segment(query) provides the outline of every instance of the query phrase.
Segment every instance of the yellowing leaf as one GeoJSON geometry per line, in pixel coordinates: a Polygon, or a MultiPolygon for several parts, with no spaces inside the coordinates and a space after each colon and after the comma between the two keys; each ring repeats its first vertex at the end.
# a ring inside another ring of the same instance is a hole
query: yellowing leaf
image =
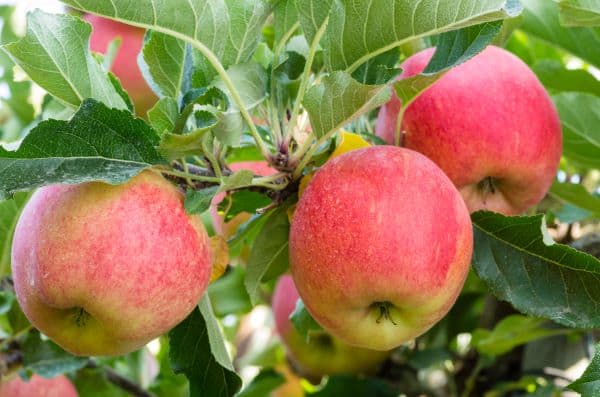
{"type": "Polygon", "coordinates": [[[210,242],[213,255],[213,265],[210,282],[212,282],[220,278],[224,273],[228,265],[229,261],[229,250],[227,242],[223,236],[216,235],[218,236],[211,237],[210,242]]]}
{"type": "Polygon", "coordinates": [[[338,145],[335,150],[329,158],[329,160],[348,152],[359,149],[371,146],[367,141],[363,139],[360,135],[342,130],[340,143],[338,145]]]}
{"type": "MultiPolygon", "coordinates": [[[[334,151],[328,159],[328,161],[334,158],[351,151],[371,146],[367,141],[363,139],[360,135],[346,131],[341,131],[341,138],[340,142],[334,151]]],[[[299,197],[301,197],[304,191],[312,179],[314,172],[311,172],[302,178],[300,182],[299,189],[299,197]]],[[[290,222],[291,220],[291,214],[290,216],[290,222]]]]}

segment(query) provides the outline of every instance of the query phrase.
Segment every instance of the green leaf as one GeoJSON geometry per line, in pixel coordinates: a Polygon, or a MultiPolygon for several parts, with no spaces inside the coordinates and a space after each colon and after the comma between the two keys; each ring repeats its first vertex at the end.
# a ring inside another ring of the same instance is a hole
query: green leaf
{"type": "Polygon", "coordinates": [[[12,239],[15,228],[21,212],[26,203],[30,197],[30,193],[17,193],[11,200],[0,201],[0,278],[4,277],[10,274],[10,267],[12,239]]]}
{"type": "Polygon", "coordinates": [[[121,389],[112,383],[107,379],[105,371],[101,368],[84,368],[76,373],[74,379],[74,383],[80,396],[107,397],[130,397],[130,394],[121,389]]]}
{"type": "Polygon", "coordinates": [[[113,184],[123,183],[143,170],[155,164],[164,162],[154,148],[159,139],[143,120],[134,118],[128,111],[109,109],[101,103],[90,99],[84,101],[80,109],[70,121],[46,120],[31,131],[16,151],[8,151],[0,147],[0,199],[7,197],[18,191],[23,191],[54,183],[79,183],[89,181],[102,181],[113,184]]]}
{"type": "Polygon", "coordinates": [[[12,292],[0,290],[0,315],[3,315],[8,313],[11,309],[13,304],[16,300],[15,296],[12,292]]]}
{"type": "Polygon", "coordinates": [[[377,56],[364,63],[352,73],[352,77],[362,84],[373,85],[385,84],[390,82],[401,73],[401,69],[396,66],[400,58],[400,52],[398,48],[395,48],[377,56]]]}
{"type": "Polygon", "coordinates": [[[581,377],[574,382],[567,386],[567,388],[572,390],[581,394],[582,397],[594,397],[600,395],[600,344],[598,344],[594,347],[596,352],[590,364],[581,377]]]}
{"type": "Polygon", "coordinates": [[[551,195],[564,203],[569,203],[590,213],[590,216],[594,216],[600,219],[600,198],[592,195],[581,185],[568,183],[559,183],[555,182],[552,186],[550,192],[551,195]]]}
{"type": "Polygon", "coordinates": [[[444,72],[441,73],[426,75],[421,74],[396,81],[393,85],[393,87],[403,106],[402,109],[406,109],[420,95],[432,85],[444,76],[444,72]]]}
{"type": "Polygon", "coordinates": [[[591,218],[594,214],[580,208],[574,205],[566,204],[560,210],[555,213],[556,217],[562,222],[567,223],[573,223],[582,221],[591,218]]]}
{"type": "Polygon", "coordinates": [[[108,2],[95,0],[62,0],[62,2],[77,9],[101,15],[169,35],[188,42],[198,49],[202,48],[207,50],[217,57],[225,68],[237,64],[247,62],[252,56],[261,36],[262,26],[271,12],[271,6],[267,0],[208,0],[200,1],[178,0],[143,0],[132,3],[131,0],[113,0],[108,2]]]}
{"type": "MultiPolygon", "coordinates": [[[[251,62],[243,64],[238,64],[228,69],[227,73],[233,84],[240,95],[242,103],[247,110],[252,110],[262,103],[267,97],[267,85],[268,77],[266,72],[261,65],[255,62],[251,62]]],[[[219,115],[219,123],[214,130],[215,136],[223,143],[230,146],[239,146],[241,136],[244,131],[244,124],[239,109],[233,100],[229,99],[229,107],[226,111],[219,115]]],[[[231,99],[231,94],[223,82],[220,80],[213,85],[223,92],[231,99]]]]}
{"type": "Polygon", "coordinates": [[[158,134],[162,136],[167,133],[171,133],[173,131],[179,115],[177,103],[172,97],[164,97],[157,102],[148,112],[148,118],[150,123],[154,130],[158,132],[158,134]]]}
{"type": "Polygon", "coordinates": [[[89,49],[89,38],[91,31],[91,26],[78,18],[70,15],[48,14],[36,9],[28,15],[27,24],[27,34],[22,40],[2,46],[9,53],[14,61],[29,75],[31,79],[51,94],[72,107],[78,107],[85,98],[93,98],[104,103],[109,107],[127,110],[127,106],[109,79],[108,74],[92,55],[89,49]]]}
{"type": "Polygon", "coordinates": [[[226,216],[226,222],[240,213],[245,212],[253,214],[256,213],[257,209],[263,208],[269,205],[273,201],[262,193],[245,190],[240,190],[232,193],[228,199],[222,201],[219,205],[219,211],[227,211],[226,216]]]}
{"type": "Polygon", "coordinates": [[[310,314],[306,308],[302,300],[298,299],[294,310],[290,316],[290,320],[297,331],[303,337],[307,343],[310,341],[311,335],[316,334],[320,334],[324,332],[323,328],[318,324],[310,314]]]}
{"type": "Polygon", "coordinates": [[[532,68],[545,87],[549,90],[555,92],[578,92],[589,93],[600,97],[600,81],[595,78],[589,71],[582,69],[567,69],[560,61],[543,59],[535,63],[532,68]]]}
{"type": "Polygon", "coordinates": [[[523,22],[520,29],[533,36],[543,40],[566,51],[571,53],[600,68],[600,51],[596,50],[600,47],[600,32],[598,29],[586,28],[566,28],[560,25],[559,19],[558,4],[554,1],[542,0],[520,0],[525,9],[523,13],[523,22]]]}
{"type": "Polygon", "coordinates": [[[189,189],[186,194],[185,199],[184,206],[187,213],[192,214],[200,214],[204,212],[209,209],[212,201],[219,188],[218,186],[215,186],[200,190],[189,189]]]}
{"type": "Polygon", "coordinates": [[[556,244],[548,234],[543,216],[523,217],[506,217],[492,212],[477,212],[472,214],[475,246],[473,261],[475,271],[497,297],[512,304],[519,311],[530,316],[546,318],[568,327],[593,328],[600,326],[600,261],[592,256],[564,245],[556,244]]]}
{"type": "Polygon", "coordinates": [[[236,397],[262,397],[269,396],[271,391],[272,391],[286,382],[285,378],[277,372],[271,369],[267,369],[260,372],[247,387],[242,390],[236,397]]]}
{"type": "Polygon", "coordinates": [[[565,333],[565,329],[548,328],[544,328],[544,324],[547,324],[547,320],[534,318],[518,315],[512,315],[503,319],[495,326],[493,330],[477,329],[473,332],[472,346],[480,353],[492,356],[498,356],[507,353],[516,347],[532,341],[551,336],[565,333]]]}
{"type": "Polygon", "coordinates": [[[243,188],[251,185],[254,177],[254,173],[249,170],[241,170],[236,172],[230,176],[223,178],[219,191],[221,192],[243,188]]]}
{"type": "Polygon", "coordinates": [[[600,112],[597,111],[600,107],[600,97],[589,94],[581,93],[563,93],[552,97],[558,109],[563,129],[563,155],[575,163],[583,167],[600,169],[600,129],[597,128],[600,123],[600,112]]]}
{"type": "Polygon", "coordinates": [[[220,330],[211,308],[209,299],[206,295],[199,305],[199,309],[195,309],[187,318],[170,332],[170,350],[169,354],[172,368],[176,374],[184,373],[190,382],[190,396],[233,397],[243,384],[235,372],[225,348],[220,330]]]}
{"type": "Polygon", "coordinates": [[[247,290],[253,304],[258,303],[258,297],[259,287],[261,283],[274,279],[285,272],[289,266],[288,249],[289,241],[288,241],[290,225],[287,212],[289,206],[283,205],[270,214],[265,225],[255,239],[253,244],[248,263],[245,284],[247,290]]]}
{"type": "Polygon", "coordinates": [[[192,58],[185,55],[190,49],[186,49],[186,43],[173,37],[160,32],[149,31],[146,36],[142,51],[143,69],[146,78],[155,91],[162,97],[179,98],[180,94],[186,92],[190,87],[191,82],[184,77],[191,74],[192,58]],[[189,87],[184,87],[187,82],[189,87]]]}
{"type": "Polygon", "coordinates": [[[503,25],[502,21],[494,21],[472,26],[458,30],[445,33],[441,35],[435,52],[429,63],[423,72],[424,75],[435,74],[447,70],[469,60],[482,51],[491,43],[501,30],[503,25]]]}
{"type": "Polygon", "coordinates": [[[158,150],[162,156],[170,160],[177,159],[193,155],[199,155],[204,152],[203,143],[205,139],[213,139],[212,134],[210,134],[211,130],[217,126],[219,122],[217,117],[218,112],[209,106],[205,106],[203,110],[199,110],[194,112],[195,117],[202,120],[202,126],[191,131],[187,131],[181,134],[175,133],[164,133],[158,150]]]}
{"type": "Polygon", "coordinates": [[[42,340],[38,331],[32,331],[28,333],[26,338],[22,344],[23,362],[23,369],[28,376],[34,373],[46,378],[51,378],[63,374],[76,371],[84,367],[88,363],[88,358],[82,357],[76,357],[71,355],[49,340],[42,340]]]}
{"type": "Polygon", "coordinates": [[[358,396],[379,397],[395,397],[401,394],[399,390],[394,389],[391,385],[382,379],[358,377],[350,375],[336,375],[328,378],[327,383],[316,391],[307,393],[307,396],[316,397],[358,396]]]}
{"type": "Polygon", "coordinates": [[[441,33],[485,22],[489,22],[517,15],[521,9],[519,3],[513,0],[466,0],[459,3],[447,1],[431,0],[408,0],[404,1],[390,0],[357,0],[350,2],[327,0],[297,0],[300,22],[309,42],[313,40],[318,29],[329,16],[329,21],[326,32],[320,43],[325,52],[325,62],[329,70],[346,70],[353,71],[367,60],[402,44],[417,38],[441,33]]]}
{"type": "Polygon", "coordinates": [[[279,0],[274,8],[273,15],[274,13],[274,22],[273,22],[275,34],[274,39],[275,45],[279,45],[280,41],[283,39],[290,29],[294,28],[298,20],[298,13],[295,0],[279,0]]]}
{"type": "Polygon", "coordinates": [[[338,130],[365,113],[382,105],[389,101],[391,94],[390,88],[385,85],[364,85],[358,82],[345,72],[335,72],[323,78],[322,82],[308,90],[305,96],[304,105],[308,112],[313,130],[316,136],[320,138],[338,130]]]}
{"type": "Polygon", "coordinates": [[[559,0],[560,14],[560,21],[563,26],[600,26],[600,3],[596,0],[559,0]]]}
{"type": "Polygon", "coordinates": [[[252,308],[250,299],[244,286],[245,272],[244,268],[240,266],[236,266],[230,268],[224,276],[218,279],[209,285],[208,290],[213,309],[216,315],[221,318],[229,314],[240,314],[249,312],[252,308]]]}

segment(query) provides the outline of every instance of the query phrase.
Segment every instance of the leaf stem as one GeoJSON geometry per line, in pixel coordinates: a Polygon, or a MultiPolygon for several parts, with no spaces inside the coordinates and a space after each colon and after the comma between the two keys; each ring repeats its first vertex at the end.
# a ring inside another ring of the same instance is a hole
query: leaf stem
{"type": "Polygon", "coordinates": [[[301,81],[300,85],[289,122],[287,126],[285,139],[289,140],[297,121],[300,111],[301,104],[307,89],[312,68],[318,45],[326,30],[329,20],[328,16],[317,32],[311,44],[303,73],[301,77],[301,81]]]}
{"type": "Polygon", "coordinates": [[[161,174],[165,174],[174,176],[186,179],[190,178],[189,179],[197,181],[204,182],[219,184],[221,183],[221,178],[215,177],[197,175],[189,173],[174,170],[170,169],[164,169],[160,168],[162,169],[157,169],[161,174]]]}

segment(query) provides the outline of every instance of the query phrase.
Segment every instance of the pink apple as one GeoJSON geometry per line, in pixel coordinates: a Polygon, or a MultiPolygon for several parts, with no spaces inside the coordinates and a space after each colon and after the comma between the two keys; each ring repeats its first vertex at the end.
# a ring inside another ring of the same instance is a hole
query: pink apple
{"type": "MultiPolygon", "coordinates": [[[[423,153],[441,167],[459,189],[471,212],[486,209],[509,215],[520,214],[540,202],[547,192],[555,177],[562,150],[561,128],[557,112],[546,91],[533,72],[519,58],[500,48],[491,46],[472,59],[451,70],[413,102],[405,112],[402,125],[404,146],[423,153]]],[[[393,99],[382,108],[377,121],[376,133],[392,145],[400,103],[395,94],[393,99]]],[[[434,49],[427,49],[404,61],[402,78],[413,76],[423,71],[433,54],[434,49]]]]}
{"type": "Polygon", "coordinates": [[[325,375],[344,374],[373,373],[389,357],[389,352],[384,352],[364,349],[348,345],[340,340],[325,333],[313,336],[308,342],[294,327],[290,320],[290,316],[294,310],[299,296],[291,275],[284,275],[279,280],[272,299],[272,307],[277,331],[285,345],[287,351],[292,362],[303,375],[313,378],[318,378],[325,375]]]}
{"type": "Polygon", "coordinates": [[[78,393],[72,383],[64,376],[59,376],[51,379],[47,379],[34,374],[27,382],[18,377],[16,377],[9,381],[3,380],[0,381],[0,397],[78,397],[78,393]]]}
{"type": "Polygon", "coordinates": [[[84,16],[87,21],[92,24],[93,30],[90,39],[90,47],[93,51],[101,53],[106,53],[109,45],[115,38],[121,38],[121,45],[112,65],[111,71],[118,77],[121,83],[130,96],[135,106],[136,113],[141,116],[145,116],[147,111],[153,106],[157,98],[146,82],[138,65],[137,58],[143,46],[143,42],[145,30],[98,16],[89,14],[84,16]]]}
{"type": "Polygon", "coordinates": [[[460,292],[469,269],[473,243],[472,228],[469,213],[459,193],[443,171],[423,155],[407,149],[390,146],[377,146],[349,152],[329,161],[317,172],[299,200],[291,225],[289,250],[291,271],[303,302],[316,321],[333,335],[351,345],[378,350],[390,350],[424,333],[448,312],[460,292]]]}
{"type": "Polygon", "coordinates": [[[157,173],[146,171],[124,184],[115,186],[97,182],[74,185],[54,185],[38,189],[24,209],[16,227],[12,249],[12,268],[17,298],[22,309],[32,324],[66,350],[77,355],[120,355],[136,350],[181,322],[196,306],[207,286],[211,272],[211,255],[208,237],[199,217],[186,214],[183,204],[183,195],[170,183],[157,173]]]}

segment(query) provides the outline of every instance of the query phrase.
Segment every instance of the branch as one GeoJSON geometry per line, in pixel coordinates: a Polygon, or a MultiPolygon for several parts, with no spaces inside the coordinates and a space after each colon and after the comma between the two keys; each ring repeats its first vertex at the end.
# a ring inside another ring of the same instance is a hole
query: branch
{"type": "Polygon", "coordinates": [[[121,389],[127,392],[131,395],[135,397],[154,397],[154,395],[141,388],[139,385],[124,377],[119,374],[111,368],[106,366],[101,367],[94,361],[90,360],[86,366],[86,368],[95,369],[100,368],[105,374],[109,382],[110,382],[121,389]]]}

